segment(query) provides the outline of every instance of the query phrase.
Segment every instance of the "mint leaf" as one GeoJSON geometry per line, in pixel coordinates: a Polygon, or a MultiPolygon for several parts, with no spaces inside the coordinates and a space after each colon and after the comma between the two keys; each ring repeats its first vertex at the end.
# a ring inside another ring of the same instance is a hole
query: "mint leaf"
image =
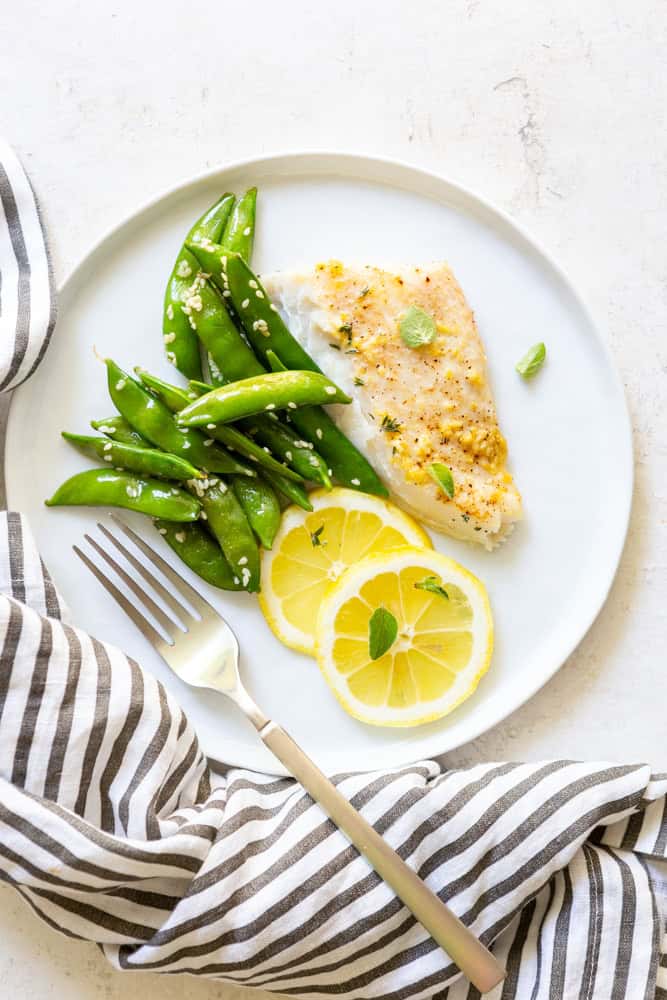
{"type": "Polygon", "coordinates": [[[517,372],[525,379],[532,378],[541,368],[546,358],[546,348],[544,344],[540,342],[532,346],[515,366],[517,372]]]}
{"type": "Polygon", "coordinates": [[[369,652],[372,660],[377,660],[391,647],[397,638],[398,630],[398,623],[393,614],[383,607],[379,607],[374,611],[369,620],[369,652]]]}
{"type": "Polygon", "coordinates": [[[435,481],[447,495],[452,500],[455,490],[454,481],[450,469],[445,465],[441,463],[434,463],[429,466],[428,471],[435,481]]]}
{"type": "Polygon", "coordinates": [[[399,323],[399,329],[402,340],[408,346],[412,348],[418,348],[433,341],[438,333],[434,319],[420,308],[415,306],[410,306],[403,315],[399,323]]]}
{"type": "Polygon", "coordinates": [[[428,576],[423,580],[414,584],[415,589],[431,592],[449,600],[449,595],[436,576],[428,576]]]}

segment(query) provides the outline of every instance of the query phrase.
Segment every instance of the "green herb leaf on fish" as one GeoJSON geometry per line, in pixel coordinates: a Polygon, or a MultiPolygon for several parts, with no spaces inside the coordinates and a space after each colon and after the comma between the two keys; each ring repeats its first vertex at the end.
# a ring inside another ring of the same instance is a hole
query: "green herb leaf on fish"
{"type": "Polygon", "coordinates": [[[428,471],[434,480],[447,495],[451,500],[455,492],[455,486],[452,474],[449,468],[445,465],[441,463],[434,463],[429,466],[428,471]]]}
{"type": "Polygon", "coordinates": [[[418,348],[432,342],[437,334],[437,328],[433,317],[428,314],[417,306],[410,306],[403,315],[399,323],[399,332],[404,343],[410,348],[418,348]]]}
{"type": "Polygon", "coordinates": [[[398,635],[398,623],[393,614],[383,607],[379,607],[374,611],[369,620],[369,652],[371,659],[376,660],[391,648],[398,635]]]}

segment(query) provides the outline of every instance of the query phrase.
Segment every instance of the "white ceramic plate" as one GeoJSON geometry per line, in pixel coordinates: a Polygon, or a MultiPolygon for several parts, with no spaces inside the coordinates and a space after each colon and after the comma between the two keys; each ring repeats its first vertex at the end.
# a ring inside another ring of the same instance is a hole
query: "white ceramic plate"
{"type": "MultiPolygon", "coordinates": [[[[93,355],[93,346],[128,369],[139,364],[169,379],[175,372],[162,358],[161,305],[165,282],[183,237],[193,219],[222,192],[258,184],[260,192],[255,268],[266,271],[332,257],[416,263],[444,258],[451,264],[475,313],[487,351],[500,422],[508,440],[511,465],[525,501],[525,519],[502,549],[493,553],[437,536],[436,547],[466,565],[487,584],[498,630],[492,668],[473,697],[448,718],[410,731],[369,728],[346,716],[327,689],[313,661],[282,647],[268,630],[253,596],[207,592],[214,604],[224,610],[241,642],[242,670],[250,690],[268,714],[282,723],[327,772],[395,766],[451,749],[483,733],[519,706],[551,677],[585,634],[606,597],[621,553],[629,515],[632,485],[631,435],[621,386],[603,341],[584,305],[556,265],[505,215],[461,187],[413,167],[365,157],[320,153],[267,157],[210,172],[175,189],[132,216],[95,247],[69,277],[62,289],[57,334],[39,371],[14,395],[7,435],[6,476],[10,506],[28,514],[40,548],[79,625],[133,655],[173,691],[199,731],[205,750],[218,760],[276,772],[276,764],[239,713],[220,696],[191,690],[176,679],[70,550],[104,513],[85,509],[48,510],[42,503],[62,480],[88,464],[58,437],[61,429],[86,432],[89,420],[114,411],[105,391],[105,371],[93,355]],[[524,383],[514,371],[515,361],[538,339],[548,344],[548,362],[533,383],[524,383]]],[[[163,546],[150,524],[137,515],[128,518],[151,542],[163,546]]]]}

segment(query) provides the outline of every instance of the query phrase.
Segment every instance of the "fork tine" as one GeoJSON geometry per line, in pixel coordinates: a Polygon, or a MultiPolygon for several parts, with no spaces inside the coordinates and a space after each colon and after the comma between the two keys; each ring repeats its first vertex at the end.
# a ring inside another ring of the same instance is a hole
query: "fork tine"
{"type": "Polygon", "coordinates": [[[73,549],[76,554],[138,628],[149,642],[160,651],[162,647],[169,644],[157,631],[153,626],[115,586],[78,546],[74,545],[73,549]]]}
{"type": "Polygon", "coordinates": [[[136,582],[111,555],[104,550],[95,539],[88,534],[84,534],[84,538],[93,548],[118,575],[134,594],[142,601],[144,605],[157,621],[166,634],[173,640],[175,638],[174,631],[175,627],[185,632],[184,627],[169,617],[156,603],[136,582]]]}
{"type": "MultiPolygon", "coordinates": [[[[97,526],[108,540],[120,551],[146,582],[150,584],[170,608],[173,613],[183,620],[196,620],[191,611],[168,590],[136,557],[104,524],[98,522],[97,526]]],[[[124,527],[123,523],[118,519],[119,527],[124,527]]]]}
{"type": "Polygon", "coordinates": [[[110,517],[144,554],[171,582],[180,592],[183,597],[202,615],[208,612],[218,613],[208,601],[200,594],[165,560],[120,518],[111,512],[110,517]]]}

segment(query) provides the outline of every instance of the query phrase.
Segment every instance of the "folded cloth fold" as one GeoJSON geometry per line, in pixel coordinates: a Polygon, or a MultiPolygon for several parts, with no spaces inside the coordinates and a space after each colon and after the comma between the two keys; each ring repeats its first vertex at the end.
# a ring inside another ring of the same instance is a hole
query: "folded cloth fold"
{"type": "MultiPolygon", "coordinates": [[[[40,917],[65,934],[98,942],[117,969],[193,973],[303,997],[401,998],[477,996],[443,953],[296,782],[233,768],[223,776],[211,772],[192,728],[170,693],[126,655],[73,626],[21,515],[0,515],[0,872],[40,917]]],[[[453,909],[508,964],[508,978],[497,997],[656,997],[665,912],[662,870],[667,849],[666,778],[639,764],[585,763],[564,760],[526,764],[497,763],[444,771],[431,760],[383,773],[339,775],[337,786],[453,909]]]]}
{"type": "MultiPolygon", "coordinates": [[[[0,875],[45,922],[66,935],[97,942],[117,969],[191,973],[301,997],[470,1000],[480,996],[295,781],[232,768],[223,776],[212,773],[186,717],[168,691],[123,653],[75,628],[21,514],[0,514],[0,875]]],[[[667,865],[667,775],[652,775],[645,765],[561,761],[525,764],[497,763],[444,771],[432,760],[384,773],[338,775],[335,782],[347,797],[508,967],[508,980],[489,995],[499,999],[667,1000],[667,959],[663,956],[667,865]]],[[[32,189],[13,152],[0,141],[0,390],[14,387],[33,372],[47,348],[55,313],[46,246],[32,189]]]]}

